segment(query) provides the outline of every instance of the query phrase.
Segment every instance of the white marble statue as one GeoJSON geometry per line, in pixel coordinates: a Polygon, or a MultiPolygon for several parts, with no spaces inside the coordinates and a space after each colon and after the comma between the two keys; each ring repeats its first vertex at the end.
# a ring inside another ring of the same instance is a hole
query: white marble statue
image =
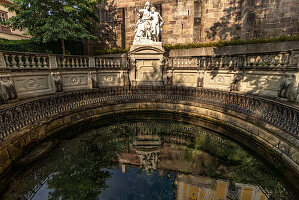
{"type": "Polygon", "coordinates": [[[135,31],[134,42],[140,43],[141,42],[157,42],[159,37],[162,30],[162,26],[164,25],[164,22],[159,12],[157,12],[155,7],[150,8],[150,2],[147,1],[144,8],[139,10],[135,9],[138,12],[137,15],[139,18],[137,22],[136,21],[135,31]]]}

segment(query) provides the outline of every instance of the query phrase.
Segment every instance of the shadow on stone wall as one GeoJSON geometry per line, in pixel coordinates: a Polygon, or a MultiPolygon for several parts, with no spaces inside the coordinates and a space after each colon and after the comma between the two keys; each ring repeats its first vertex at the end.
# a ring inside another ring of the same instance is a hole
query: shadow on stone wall
{"type": "Polygon", "coordinates": [[[99,9],[99,13],[98,14],[99,20],[96,24],[96,30],[94,30],[93,34],[97,36],[99,39],[98,41],[87,41],[85,47],[84,53],[88,55],[94,55],[98,49],[99,50],[108,49],[117,46],[116,43],[118,35],[117,36],[116,30],[120,23],[121,23],[118,18],[118,14],[117,9],[113,0],[112,2],[104,1],[103,1],[98,5],[99,9]]]}
{"type": "MultiPolygon", "coordinates": [[[[296,21],[298,24],[299,17],[292,7],[296,7],[296,1],[284,2],[281,0],[233,0],[229,2],[229,6],[223,10],[224,13],[222,17],[209,28],[209,30],[205,30],[206,36],[208,40],[225,40],[243,38],[241,39],[258,38],[269,38],[284,35],[291,35],[299,32],[296,28],[296,21]]],[[[220,8],[220,1],[218,4],[214,3],[214,7],[220,8]]]]}

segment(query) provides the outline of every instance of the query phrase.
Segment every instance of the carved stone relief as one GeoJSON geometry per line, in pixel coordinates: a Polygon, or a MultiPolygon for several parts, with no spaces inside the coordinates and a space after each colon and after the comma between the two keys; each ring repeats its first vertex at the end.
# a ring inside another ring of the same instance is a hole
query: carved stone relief
{"type": "Polygon", "coordinates": [[[280,87],[278,93],[278,97],[282,98],[286,98],[291,100],[295,98],[295,92],[292,90],[294,90],[295,76],[293,73],[286,73],[285,76],[282,81],[280,85],[280,87]]]}
{"type": "Polygon", "coordinates": [[[204,78],[203,83],[204,81],[204,87],[207,88],[216,89],[225,90],[229,91],[231,86],[232,81],[235,73],[226,71],[222,70],[224,71],[218,71],[216,72],[212,71],[208,71],[204,74],[204,78]]]}
{"type": "Polygon", "coordinates": [[[24,75],[22,76],[14,77],[14,82],[16,89],[18,92],[19,93],[24,93],[34,91],[51,89],[51,81],[49,75],[45,74],[46,75],[28,76],[24,75]]]}
{"type": "Polygon", "coordinates": [[[98,73],[99,86],[101,87],[110,86],[119,86],[123,85],[121,83],[122,76],[124,76],[121,72],[109,71],[105,72],[98,73]]]}
{"type": "Polygon", "coordinates": [[[62,92],[63,90],[63,86],[60,74],[61,73],[57,72],[55,73],[51,73],[55,87],[56,87],[56,92],[62,92]]]}
{"type": "Polygon", "coordinates": [[[92,84],[92,88],[97,88],[98,87],[98,83],[96,71],[92,71],[91,73],[90,71],[90,76],[92,84]]]}
{"type": "Polygon", "coordinates": [[[204,72],[202,72],[198,71],[197,86],[198,87],[203,87],[204,83],[204,72]]]}
{"type": "Polygon", "coordinates": [[[173,84],[176,85],[180,86],[195,87],[197,86],[198,76],[196,71],[174,71],[173,84]]]}
{"type": "Polygon", "coordinates": [[[172,86],[173,84],[173,71],[167,71],[166,80],[166,85],[168,86],[172,86]]]}
{"type": "Polygon", "coordinates": [[[92,87],[91,82],[90,85],[88,80],[89,74],[87,73],[64,73],[60,75],[62,76],[62,81],[64,89],[72,90],[73,89],[88,89],[92,87]]]}
{"type": "Polygon", "coordinates": [[[236,74],[232,82],[231,86],[230,91],[240,91],[240,87],[243,76],[242,74],[236,74]]]}
{"type": "Polygon", "coordinates": [[[128,71],[124,71],[123,74],[123,80],[124,86],[130,86],[131,84],[130,83],[129,72],[128,71]]]}
{"type": "Polygon", "coordinates": [[[0,100],[1,102],[17,98],[17,93],[15,88],[11,80],[11,76],[9,75],[1,75],[0,78],[0,100]]]}

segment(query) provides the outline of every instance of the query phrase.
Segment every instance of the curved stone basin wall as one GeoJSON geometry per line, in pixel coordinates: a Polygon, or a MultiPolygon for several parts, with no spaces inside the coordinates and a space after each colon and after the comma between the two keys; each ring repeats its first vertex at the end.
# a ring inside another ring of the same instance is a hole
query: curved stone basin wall
{"type": "Polygon", "coordinates": [[[163,55],[163,48],[158,51],[152,48],[139,48],[133,52],[135,56],[124,54],[120,55],[91,57],[83,56],[69,56],[12,52],[0,52],[0,103],[5,104],[0,106],[0,174],[6,172],[19,157],[24,147],[33,140],[42,140],[55,133],[79,123],[101,120],[105,116],[128,112],[155,111],[175,113],[184,115],[181,120],[210,128],[237,140],[251,148],[260,152],[270,152],[262,155],[277,167],[281,161],[289,168],[287,176],[293,178],[299,176],[299,110],[298,106],[299,96],[299,42],[292,43],[279,43],[271,46],[256,45],[253,50],[247,46],[243,46],[245,50],[238,53],[234,50],[210,53],[203,53],[201,49],[172,52],[168,57],[163,55]],[[145,57],[156,54],[160,57],[145,57]],[[260,96],[270,97],[274,100],[266,99],[260,96]],[[284,100],[293,102],[284,104],[284,100]],[[142,86],[145,81],[148,86],[142,86]],[[154,65],[155,61],[159,63],[154,65]]]}
{"type": "Polygon", "coordinates": [[[299,176],[299,154],[298,150],[299,144],[298,139],[299,125],[298,127],[299,109],[273,101],[256,97],[221,91],[179,87],[165,87],[141,86],[131,88],[123,87],[116,87],[70,92],[26,101],[9,106],[1,111],[0,115],[2,120],[1,127],[0,168],[2,173],[11,167],[12,162],[18,159],[25,145],[34,140],[42,140],[53,134],[80,123],[99,121],[110,115],[116,115],[129,112],[156,111],[175,113],[182,116],[178,120],[200,125],[228,136],[259,152],[277,167],[283,162],[287,167],[286,176],[294,178],[299,176]]]}

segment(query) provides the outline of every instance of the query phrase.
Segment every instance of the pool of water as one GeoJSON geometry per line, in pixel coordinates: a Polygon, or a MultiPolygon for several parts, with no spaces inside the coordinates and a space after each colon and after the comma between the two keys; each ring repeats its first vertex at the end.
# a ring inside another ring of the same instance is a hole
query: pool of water
{"type": "Polygon", "coordinates": [[[282,176],[266,162],[260,159],[236,143],[213,132],[194,125],[162,120],[131,120],[108,125],[95,129],[87,130],[83,133],[59,139],[59,145],[45,158],[36,162],[17,176],[4,196],[5,200],[20,199],[43,200],[148,200],[165,200],[172,199],[183,200],[188,199],[192,200],[199,199],[250,199],[254,200],[275,199],[295,199],[294,194],[281,180],[282,176]]]}

